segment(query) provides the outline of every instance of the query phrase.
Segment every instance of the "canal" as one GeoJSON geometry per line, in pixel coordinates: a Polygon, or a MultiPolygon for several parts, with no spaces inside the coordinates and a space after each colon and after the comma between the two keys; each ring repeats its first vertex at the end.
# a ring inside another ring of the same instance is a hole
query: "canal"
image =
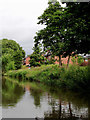
{"type": "Polygon", "coordinates": [[[41,83],[27,83],[18,85],[20,84],[13,82],[12,82],[4,78],[2,81],[2,117],[5,118],[34,118],[38,120],[40,119],[38,118],[42,118],[45,120],[84,120],[90,120],[90,99],[89,95],[69,92],[70,91],[61,90],[57,90],[54,86],[51,88],[48,87],[40,84],[41,83]]]}

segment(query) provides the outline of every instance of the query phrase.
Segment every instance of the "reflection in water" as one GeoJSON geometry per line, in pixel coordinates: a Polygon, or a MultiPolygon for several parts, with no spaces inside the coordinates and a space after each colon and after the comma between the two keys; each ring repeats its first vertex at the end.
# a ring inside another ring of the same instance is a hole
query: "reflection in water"
{"type": "Polygon", "coordinates": [[[90,100],[88,96],[88,98],[83,98],[79,96],[76,97],[76,94],[75,96],[71,94],[73,93],[67,92],[60,92],[60,90],[58,94],[58,91],[56,96],[56,91],[54,92],[52,92],[51,95],[52,96],[54,96],[54,98],[57,97],[57,99],[52,99],[52,97],[50,99],[50,96],[48,97],[49,99],[48,98],[49,105],[50,103],[52,107],[52,111],[49,111],[51,110],[45,112],[45,120],[50,120],[48,119],[55,120],[53,119],[60,120],[90,120],[89,115],[90,115],[90,111],[89,110],[90,106],[88,106],[89,100],[90,100]]]}
{"type": "Polygon", "coordinates": [[[50,119],[55,120],[53,119],[62,120],[79,120],[80,117],[80,120],[89,120],[87,114],[87,108],[85,111],[85,108],[83,112],[83,109],[81,109],[78,111],[77,109],[73,109],[75,108],[71,105],[73,104],[67,103],[66,104],[60,101],[58,101],[58,105],[56,107],[55,102],[57,101],[52,101],[54,102],[52,106],[52,111],[46,111],[45,114],[45,120],[50,119]],[[74,112],[71,111],[74,110],[74,112]]]}
{"type": "Polygon", "coordinates": [[[30,91],[31,94],[34,98],[34,103],[37,108],[39,106],[40,108],[40,99],[42,95],[42,91],[39,89],[35,89],[31,88],[30,91]]]}
{"type": "Polygon", "coordinates": [[[15,117],[22,118],[36,118],[34,117],[44,118],[44,120],[81,120],[90,120],[90,110],[89,95],[88,97],[84,97],[84,94],[82,95],[75,94],[68,92],[58,90],[51,88],[41,87],[39,83],[36,88],[32,86],[29,85],[24,87],[24,88],[16,84],[4,79],[2,84],[3,88],[2,96],[3,98],[3,117],[7,117],[12,118],[12,117],[17,118],[15,117]],[[11,107],[12,105],[13,107],[13,108],[11,107]],[[8,108],[5,107],[7,106],[8,108]]]}
{"type": "Polygon", "coordinates": [[[3,107],[14,106],[18,101],[24,93],[23,88],[14,83],[10,82],[3,78],[2,87],[2,103],[3,107]]]}

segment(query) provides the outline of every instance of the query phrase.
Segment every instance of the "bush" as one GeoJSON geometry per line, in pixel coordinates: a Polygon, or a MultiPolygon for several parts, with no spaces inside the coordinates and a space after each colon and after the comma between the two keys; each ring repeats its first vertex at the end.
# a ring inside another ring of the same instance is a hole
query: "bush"
{"type": "Polygon", "coordinates": [[[13,70],[15,70],[15,62],[13,61],[12,60],[9,64],[8,62],[6,68],[5,66],[6,71],[13,70]]]}
{"type": "Polygon", "coordinates": [[[43,66],[34,68],[30,68],[32,69],[25,71],[27,70],[23,70],[13,71],[8,72],[8,75],[11,77],[15,77],[19,79],[20,81],[23,80],[27,80],[32,82],[33,81],[40,82],[47,85],[52,87],[53,86],[60,88],[69,89],[69,90],[78,91],[90,91],[90,84],[89,75],[90,67],[86,66],[88,67],[82,67],[75,65],[70,66],[68,69],[67,69],[63,67],[61,68],[57,65],[46,65],[48,66],[43,66]]]}
{"type": "Polygon", "coordinates": [[[88,67],[82,67],[84,68],[77,66],[72,66],[65,72],[64,79],[63,77],[65,84],[66,82],[66,87],[69,89],[71,89],[75,91],[79,91],[80,90],[85,91],[85,89],[89,89],[89,83],[88,85],[89,79],[88,67]]]}
{"type": "Polygon", "coordinates": [[[84,61],[82,57],[80,56],[79,55],[77,61],[80,66],[84,61]]]}
{"type": "Polygon", "coordinates": [[[25,70],[22,71],[20,70],[16,71],[11,71],[7,72],[7,75],[10,77],[17,78],[21,81],[26,79],[26,77],[27,71],[25,70]]]}

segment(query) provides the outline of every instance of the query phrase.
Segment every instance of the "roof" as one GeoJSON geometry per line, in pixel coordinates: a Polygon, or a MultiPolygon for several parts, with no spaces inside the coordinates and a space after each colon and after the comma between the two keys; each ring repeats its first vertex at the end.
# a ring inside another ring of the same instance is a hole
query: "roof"
{"type": "Polygon", "coordinates": [[[83,54],[77,54],[80,56],[84,58],[90,58],[90,54],[86,54],[86,56],[83,52],[83,54]]]}

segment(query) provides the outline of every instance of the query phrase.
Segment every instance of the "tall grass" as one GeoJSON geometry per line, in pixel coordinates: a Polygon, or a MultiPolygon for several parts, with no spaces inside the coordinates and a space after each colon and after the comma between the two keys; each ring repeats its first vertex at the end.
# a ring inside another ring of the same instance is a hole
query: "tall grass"
{"type": "Polygon", "coordinates": [[[6,74],[10,77],[19,79],[21,81],[22,80],[26,80],[26,76],[27,72],[26,70],[16,70],[18,71],[15,70],[13,71],[6,72],[8,73],[6,74]]]}
{"type": "Polygon", "coordinates": [[[33,68],[29,69],[31,70],[26,69],[14,71],[10,71],[6,74],[10,77],[18,78],[21,81],[27,80],[30,81],[40,82],[46,85],[50,86],[54,86],[60,88],[69,89],[75,91],[90,91],[90,84],[89,75],[90,67],[86,66],[87,67],[81,67],[76,65],[72,65],[67,69],[64,67],[61,68],[57,65],[42,65],[44,66],[33,68]]]}
{"type": "Polygon", "coordinates": [[[71,89],[75,91],[80,91],[78,90],[85,91],[90,91],[90,84],[89,71],[90,67],[86,66],[88,67],[86,67],[72,66],[70,67],[68,68],[70,69],[65,70],[65,72],[63,76],[62,74],[62,78],[61,78],[64,84],[64,87],[68,88],[66,89],[71,89]]]}

